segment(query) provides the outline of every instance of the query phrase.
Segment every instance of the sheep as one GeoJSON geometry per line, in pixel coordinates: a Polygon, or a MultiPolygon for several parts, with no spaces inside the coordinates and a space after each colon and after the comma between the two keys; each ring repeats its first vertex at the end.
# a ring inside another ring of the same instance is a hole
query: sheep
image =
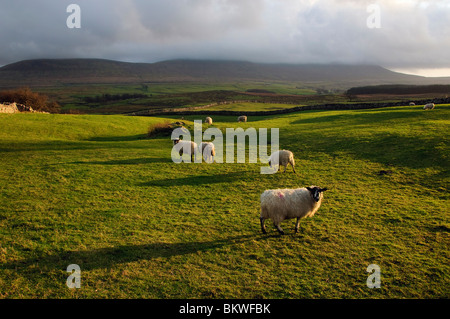
{"type": "Polygon", "coordinates": [[[268,161],[270,167],[278,165],[278,170],[281,166],[284,166],[284,174],[286,171],[287,165],[289,164],[293,167],[293,172],[296,173],[295,168],[295,163],[294,156],[292,152],[288,150],[279,150],[279,151],[272,153],[272,154],[269,159],[269,163],[268,161]]]}
{"type": "Polygon", "coordinates": [[[200,145],[199,150],[203,156],[206,162],[211,163],[213,162],[213,158],[216,154],[215,151],[215,147],[213,143],[209,142],[202,142],[200,145]],[[205,151],[206,148],[206,153],[205,151]]]}
{"type": "Polygon", "coordinates": [[[415,106],[415,103],[414,102],[410,102],[409,105],[410,106],[415,106]]]}
{"type": "Polygon", "coordinates": [[[240,122],[247,122],[247,116],[243,115],[244,116],[239,116],[237,121],[240,122]]]}
{"type": "Polygon", "coordinates": [[[205,122],[206,123],[210,125],[214,122],[213,121],[211,117],[206,117],[205,122]]]}
{"type": "Polygon", "coordinates": [[[191,141],[186,141],[178,139],[174,139],[173,141],[173,145],[177,145],[177,149],[179,150],[180,160],[181,160],[185,148],[187,151],[186,155],[187,154],[191,156],[191,162],[195,161],[194,160],[194,156],[196,159],[197,151],[197,145],[195,142],[191,141]]]}
{"type": "Polygon", "coordinates": [[[327,190],[327,188],[321,188],[317,186],[310,186],[310,187],[294,189],[281,189],[267,190],[262,193],[260,199],[261,203],[260,222],[261,229],[264,234],[267,234],[264,223],[265,219],[271,219],[274,225],[280,234],[284,235],[284,230],[280,227],[280,223],[286,219],[297,218],[295,229],[295,233],[297,233],[299,229],[299,223],[301,218],[312,217],[319,210],[323,197],[323,192],[327,190]]]}
{"type": "Polygon", "coordinates": [[[430,110],[434,109],[435,105],[434,103],[429,103],[425,105],[423,109],[425,110],[432,109],[430,110]]]}

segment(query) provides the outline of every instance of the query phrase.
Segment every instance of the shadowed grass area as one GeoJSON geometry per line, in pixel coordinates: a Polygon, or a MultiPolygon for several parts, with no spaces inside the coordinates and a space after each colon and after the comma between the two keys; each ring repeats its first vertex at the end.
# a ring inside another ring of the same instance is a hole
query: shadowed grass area
{"type": "MultiPolygon", "coordinates": [[[[280,147],[292,150],[296,154],[296,173],[260,175],[261,164],[173,163],[170,157],[172,142],[169,137],[145,138],[149,126],[167,119],[144,117],[26,114],[0,115],[0,297],[7,298],[448,298],[450,289],[449,268],[449,124],[450,106],[440,104],[430,113],[411,107],[404,107],[370,110],[304,112],[279,116],[250,118],[248,123],[237,123],[235,117],[214,117],[214,126],[224,131],[228,127],[280,128],[280,147]],[[315,184],[328,188],[321,208],[313,218],[301,221],[299,234],[293,234],[295,221],[282,223],[287,235],[281,236],[268,226],[269,234],[264,236],[259,229],[259,196],[265,189],[302,187],[315,184]],[[68,289],[66,268],[71,264],[80,264],[82,283],[81,289],[68,289]],[[381,269],[381,289],[369,289],[366,285],[368,264],[378,264],[381,269]]],[[[184,119],[190,128],[194,116],[184,119]]]]}

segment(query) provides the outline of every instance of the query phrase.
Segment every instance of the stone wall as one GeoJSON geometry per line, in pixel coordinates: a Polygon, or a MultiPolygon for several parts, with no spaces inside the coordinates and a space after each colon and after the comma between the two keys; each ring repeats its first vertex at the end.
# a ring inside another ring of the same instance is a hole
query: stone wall
{"type": "MultiPolygon", "coordinates": [[[[404,101],[400,102],[390,102],[368,103],[355,103],[327,104],[303,106],[298,106],[279,110],[269,111],[225,111],[227,110],[219,111],[208,111],[206,108],[205,111],[201,110],[203,107],[179,109],[151,110],[145,110],[134,112],[127,115],[142,116],[169,115],[199,115],[203,114],[212,115],[222,115],[239,116],[244,114],[248,116],[262,116],[271,115],[286,114],[300,111],[313,110],[346,110],[363,109],[380,108],[402,106],[409,105],[409,101],[404,101]],[[199,111],[194,111],[193,109],[197,109],[199,111]]],[[[424,105],[428,103],[443,104],[450,104],[450,98],[434,98],[436,99],[431,99],[415,101],[416,105],[424,105]]],[[[228,104],[226,102],[222,104],[228,104]]]]}

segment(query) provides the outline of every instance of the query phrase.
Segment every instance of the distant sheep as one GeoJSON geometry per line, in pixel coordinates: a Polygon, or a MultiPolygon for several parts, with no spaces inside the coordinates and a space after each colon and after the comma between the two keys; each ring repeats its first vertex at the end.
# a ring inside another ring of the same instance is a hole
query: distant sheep
{"type": "Polygon", "coordinates": [[[213,121],[211,117],[206,117],[205,122],[206,123],[210,125],[214,122],[213,121]]]}
{"type": "Polygon", "coordinates": [[[433,103],[429,103],[425,105],[423,109],[425,110],[429,110],[427,109],[431,110],[435,108],[435,104],[433,103]]]}
{"type": "Polygon", "coordinates": [[[414,106],[417,105],[413,102],[410,102],[409,105],[410,106],[414,106]]]}
{"type": "Polygon", "coordinates": [[[240,122],[247,122],[247,116],[239,116],[237,121],[240,122]]]}
{"type": "Polygon", "coordinates": [[[261,204],[260,221],[261,231],[266,234],[265,224],[264,223],[265,219],[271,219],[274,225],[280,234],[284,234],[283,230],[280,226],[281,222],[287,219],[297,218],[295,229],[295,233],[298,233],[299,227],[300,219],[313,216],[318,210],[320,208],[323,197],[323,192],[328,189],[315,186],[310,186],[310,187],[294,189],[281,189],[267,190],[262,193],[260,199],[261,204]]]}
{"type": "Polygon", "coordinates": [[[195,157],[197,156],[197,145],[195,142],[176,139],[174,140],[173,141],[173,145],[177,145],[177,150],[179,150],[180,160],[181,160],[184,153],[184,150],[186,150],[186,154],[190,155],[191,157],[191,162],[193,162],[195,157]]]}
{"type": "Polygon", "coordinates": [[[293,172],[296,173],[295,168],[295,163],[294,156],[292,152],[288,150],[279,150],[281,151],[274,152],[270,157],[268,162],[270,167],[278,165],[279,170],[283,165],[284,167],[284,174],[286,171],[287,165],[289,164],[293,167],[293,172]]]}
{"type": "Polygon", "coordinates": [[[203,157],[207,163],[212,163],[216,154],[215,151],[215,147],[213,143],[209,142],[202,142],[200,146],[201,152],[201,153],[203,156],[203,157]]]}

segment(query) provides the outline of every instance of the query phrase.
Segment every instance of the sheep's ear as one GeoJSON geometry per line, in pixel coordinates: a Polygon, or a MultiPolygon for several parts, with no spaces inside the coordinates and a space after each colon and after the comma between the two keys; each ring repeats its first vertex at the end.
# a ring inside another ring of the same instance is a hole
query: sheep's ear
{"type": "Polygon", "coordinates": [[[309,191],[312,192],[312,188],[308,187],[305,188],[309,191]]]}
{"type": "Polygon", "coordinates": [[[323,192],[329,190],[327,188],[324,188],[320,189],[320,192],[323,192]]]}

